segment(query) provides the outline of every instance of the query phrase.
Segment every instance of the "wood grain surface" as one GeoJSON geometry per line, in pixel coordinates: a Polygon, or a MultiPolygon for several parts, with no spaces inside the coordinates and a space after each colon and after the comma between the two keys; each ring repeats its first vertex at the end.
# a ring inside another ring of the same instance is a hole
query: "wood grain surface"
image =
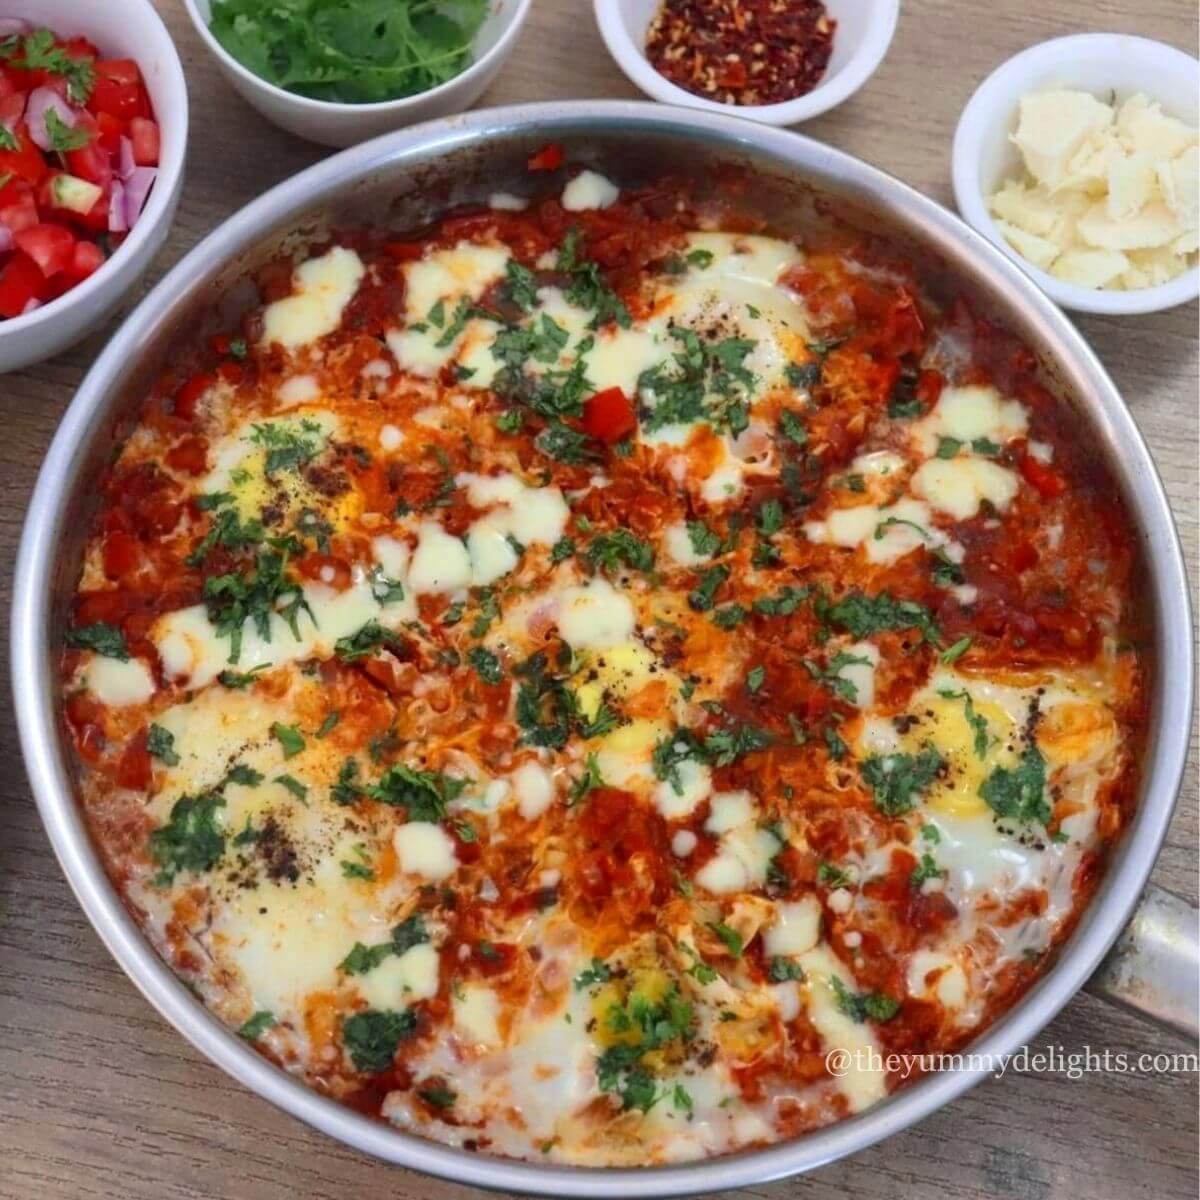
{"type": "MultiPolygon", "coordinates": [[[[151,1009],[109,957],[76,906],[42,833],[22,770],[6,681],[0,700],[0,1192],[4,1200],[311,1200],[474,1200],[484,1194],[378,1164],[316,1133],[249,1093],[199,1056],[151,1009]]],[[[1197,1079],[1191,1074],[1010,1074],[983,1084],[915,1129],[806,1177],[743,1192],[767,1200],[864,1200],[945,1197],[961,1200],[1180,1200],[1197,1196],[1197,1079]]],[[[1164,40],[1196,53],[1196,9],[1192,0],[1057,0],[906,0],[890,54],[867,86],[837,110],[804,126],[803,132],[861,156],[949,205],[949,148],[956,118],[974,88],[995,65],[1024,46],[1060,34],[1091,29],[1130,32],[1164,40]]],[[[227,88],[177,0],[158,0],[183,58],[191,95],[192,127],[186,185],[172,234],[146,285],[227,216],[277,182],[329,153],[270,126],[227,88]]],[[[1116,379],[1149,441],[1172,500],[1194,574],[1197,533],[1197,310],[1193,305],[1147,318],[1081,319],[1080,326],[1116,379]]],[[[79,381],[120,317],[116,312],[106,329],[55,360],[0,379],[0,590],[7,611],[15,551],[27,499],[45,448],[79,381]]],[[[588,0],[537,0],[519,47],[483,103],[634,95],[598,38],[588,0]]],[[[1032,1045],[1135,1053],[1188,1049],[1138,1020],[1081,994],[1032,1045]]],[[[1197,791],[1193,765],[1153,878],[1196,901],[1197,791]]],[[[0,638],[0,657],[7,677],[7,638],[0,638]]]]}

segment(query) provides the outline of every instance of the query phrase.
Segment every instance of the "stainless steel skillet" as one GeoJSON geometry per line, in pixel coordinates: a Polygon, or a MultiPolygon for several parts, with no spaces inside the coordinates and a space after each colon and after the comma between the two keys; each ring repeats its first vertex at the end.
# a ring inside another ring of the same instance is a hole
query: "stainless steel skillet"
{"type": "MultiPolygon", "coordinates": [[[[1071,399],[1081,437],[1105,461],[1131,512],[1139,542],[1142,601],[1152,660],[1151,711],[1136,819],[1124,835],[1097,895],[1053,965],[1034,987],[969,1049],[982,1056],[1010,1053],[1031,1039],[1089,979],[1130,920],[1168,826],[1185,762],[1193,694],[1193,654],[1186,574],[1168,502],[1144,441],[1108,375],[1077,331],[1013,264],[951,214],[889,176],[815,141],[725,116],[627,102],[573,102],[483,111],[398,132],[326,160],[269,192],[218,228],[169,273],[116,333],[85,379],[49,450],[30,506],[17,566],[12,631],[14,688],[23,752],[40,813],[68,880],[102,939],[149,1001],[203,1053],[255,1092],[321,1130],[382,1159],[481,1187],[560,1197],[659,1196],[714,1192],[801,1172],[856,1151],[923,1118],[979,1080],[986,1069],[929,1076],[855,1118],[789,1143],[697,1164],[632,1170],[585,1170],[505,1161],[451,1149],[392,1129],[326,1100],[258,1055],[206,1011],[154,953],[108,883],[74,800],[73,767],[61,729],[55,661],[100,473],[130,423],[146,386],[179,347],[253,303],[249,276],[259,264],[328,225],[377,220],[401,229],[432,218],[448,206],[501,190],[529,190],[524,164],[529,154],[551,139],[621,183],[646,182],[670,173],[706,180],[746,171],[743,200],[785,234],[838,221],[884,235],[919,259],[933,287],[950,285],[1014,332],[1040,357],[1047,380],[1071,399]]],[[[1123,986],[1125,999],[1184,1029],[1195,1026],[1188,1009],[1196,989],[1195,912],[1160,895],[1133,923],[1117,962],[1095,987],[1123,986]],[[1160,955],[1156,979],[1142,968],[1145,954],[1160,955]]]]}

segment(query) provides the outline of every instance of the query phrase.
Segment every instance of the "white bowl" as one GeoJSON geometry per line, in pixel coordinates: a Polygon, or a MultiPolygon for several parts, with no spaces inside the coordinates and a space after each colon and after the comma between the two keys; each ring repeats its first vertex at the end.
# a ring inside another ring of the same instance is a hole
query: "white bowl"
{"type": "Polygon", "coordinates": [[[651,66],[645,55],[646,33],[661,0],[594,0],[595,17],[607,48],[630,81],[651,98],[664,103],[711,110],[779,126],[792,125],[822,114],[855,93],[877,69],[891,43],[899,13],[899,0],[826,0],[827,13],[837,21],[830,61],[819,83],[808,93],[793,100],[766,105],[733,106],[699,96],[673,84],[651,66]]]}
{"type": "Polygon", "coordinates": [[[105,58],[133,58],[139,65],[160,130],[160,156],[158,175],[138,222],[112,256],[96,272],[56,299],[22,316],[0,321],[0,372],[14,370],[56,355],[108,318],[126,293],[143,274],[166,238],[178,201],[183,179],[188,127],[187,92],[180,61],[167,30],[149,0],[0,0],[0,15],[23,18],[36,27],[48,27],[61,36],[84,36],[96,45],[105,58]]]}
{"type": "Polygon", "coordinates": [[[1084,34],[1057,38],[1031,47],[1003,63],[978,88],[960,116],[953,143],[952,170],[956,204],[964,219],[1008,255],[1058,304],[1075,311],[1105,314],[1136,314],[1164,310],[1195,299],[1200,293],[1200,267],[1195,267],[1165,284],[1136,290],[1091,289],[1061,281],[1027,261],[1006,241],[989,212],[985,201],[1005,179],[1022,175],[1021,156],[1009,138],[1017,127],[1019,99],[1029,92],[1057,84],[1088,91],[1108,101],[1114,92],[1118,103],[1139,91],[1160,102],[1164,111],[1194,126],[1200,94],[1200,62],[1186,53],[1157,41],[1119,34],[1084,34]]]}
{"type": "Polygon", "coordinates": [[[210,0],[184,0],[184,5],[199,34],[238,93],[269,120],[292,134],[332,147],[346,147],[408,125],[456,113],[468,108],[487,88],[513,50],[533,0],[492,0],[491,11],[473,40],[473,63],[457,76],[436,87],[413,96],[376,103],[350,104],[311,99],[282,89],[257,76],[226,51],[207,27],[211,16],[210,0]]]}

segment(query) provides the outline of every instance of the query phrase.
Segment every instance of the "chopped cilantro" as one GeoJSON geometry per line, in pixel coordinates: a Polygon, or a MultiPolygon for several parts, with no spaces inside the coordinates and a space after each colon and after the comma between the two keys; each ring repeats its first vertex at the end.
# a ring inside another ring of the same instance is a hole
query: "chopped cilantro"
{"type": "Polygon", "coordinates": [[[447,804],[461,794],[467,785],[467,780],[454,778],[438,772],[420,770],[401,764],[392,764],[380,778],[377,784],[365,786],[362,791],[370,798],[393,807],[404,807],[410,821],[437,822],[445,816],[447,804]]]}
{"type": "Polygon", "coordinates": [[[592,570],[600,570],[614,574],[623,564],[633,569],[648,572],[654,567],[654,551],[652,546],[623,527],[610,532],[599,534],[592,540],[584,554],[585,561],[592,570]]]}
{"type": "Polygon", "coordinates": [[[611,970],[603,960],[593,957],[589,966],[580,971],[574,978],[574,985],[576,989],[582,989],[600,983],[607,982],[611,977],[611,970]]]}
{"type": "Polygon", "coordinates": [[[289,759],[302,752],[306,745],[304,737],[295,726],[289,726],[276,722],[271,725],[271,732],[281,745],[285,760],[289,759]]]}
{"type": "Polygon", "coordinates": [[[730,575],[730,568],[722,563],[710,568],[703,573],[697,586],[689,592],[688,601],[691,608],[696,611],[702,612],[710,610],[713,606],[715,594],[730,575]]]}
{"type": "Polygon", "coordinates": [[[174,735],[163,726],[153,723],[149,727],[146,746],[148,753],[157,758],[167,766],[174,766],[179,764],[180,758],[174,747],[175,742],[174,735]]]}
{"type": "Polygon", "coordinates": [[[400,1041],[415,1032],[417,1025],[416,1015],[410,1010],[403,1011],[366,1009],[345,1019],[342,1026],[342,1041],[357,1070],[370,1073],[379,1073],[391,1066],[400,1041]]]}
{"type": "Polygon", "coordinates": [[[741,956],[744,948],[743,937],[734,929],[722,922],[708,923],[708,928],[721,940],[732,957],[737,958],[741,956]]]}
{"type": "Polygon", "coordinates": [[[876,808],[886,816],[895,817],[911,811],[920,795],[945,768],[945,761],[935,748],[928,745],[917,754],[897,753],[880,756],[872,755],[862,762],[860,769],[864,781],[872,789],[876,808]]]}
{"type": "Polygon", "coordinates": [[[276,1018],[270,1011],[261,1010],[256,1012],[237,1029],[238,1035],[248,1041],[255,1041],[276,1024],[276,1018]]]}
{"type": "Polygon", "coordinates": [[[1046,825],[1051,817],[1051,809],[1045,795],[1046,772],[1044,758],[1035,745],[1028,745],[1022,753],[1017,766],[1012,769],[996,767],[981,786],[979,794],[999,818],[1016,821],[1026,825],[1036,822],[1046,825]]]}
{"type": "Polygon", "coordinates": [[[720,536],[702,521],[696,520],[685,523],[691,548],[695,555],[709,557],[720,552],[723,544],[720,536]]]}
{"type": "Polygon", "coordinates": [[[497,655],[493,652],[481,646],[477,646],[468,651],[467,658],[470,663],[484,682],[491,685],[498,685],[503,679],[504,675],[503,668],[497,655]]]}
{"type": "Polygon", "coordinates": [[[217,825],[217,810],[225,806],[225,798],[218,791],[208,791],[195,796],[183,796],[174,803],[167,823],[152,831],[149,838],[150,852],[159,869],[155,882],[161,885],[169,884],[180,871],[202,872],[212,869],[225,852],[225,835],[217,825]]]}
{"type": "Polygon", "coordinates": [[[767,970],[768,979],[774,983],[781,983],[789,981],[803,982],[806,977],[802,968],[796,961],[780,956],[775,956],[769,960],[767,970]]]}
{"type": "Polygon", "coordinates": [[[900,1004],[898,1000],[879,992],[857,993],[850,991],[838,976],[834,975],[830,977],[838,1008],[847,1016],[859,1024],[869,1020],[884,1022],[890,1020],[899,1012],[900,1004]]]}
{"type": "Polygon", "coordinates": [[[923,852],[919,864],[910,874],[910,886],[915,889],[919,889],[926,880],[942,878],[947,872],[940,868],[930,852],[923,852]]]}

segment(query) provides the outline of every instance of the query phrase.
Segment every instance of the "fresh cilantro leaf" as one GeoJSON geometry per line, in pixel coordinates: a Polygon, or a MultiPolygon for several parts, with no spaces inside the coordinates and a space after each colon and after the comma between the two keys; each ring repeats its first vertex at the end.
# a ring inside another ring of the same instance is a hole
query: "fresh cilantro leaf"
{"type": "Polygon", "coordinates": [[[66,636],[66,643],[73,648],[90,650],[99,655],[129,662],[130,655],[124,636],[118,628],[105,622],[96,622],[70,630],[66,636]]]}
{"type": "Polygon", "coordinates": [[[963,444],[961,440],[953,437],[943,436],[939,438],[936,454],[937,458],[945,460],[953,459],[957,455],[963,444]]]}
{"type": "Polygon", "coordinates": [[[72,127],[65,122],[54,107],[49,107],[45,113],[45,121],[47,137],[52,151],[65,153],[82,148],[88,144],[91,136],[89,130],[83,126],[72,127]]]}
{"type": "Polygon", "coordinates": [[[339,724],[341,713],[337,710],[332,710],[326,716],[316,731],[315,736],[319,739],[323,739],[339,724]]]}
{"type": "Polygon", "coordinates": [[[576,548],[575,539],[563,535],[552,547],[550,553],[550,561],[554,564],[560,563],[574,555],[576,548]]]}

